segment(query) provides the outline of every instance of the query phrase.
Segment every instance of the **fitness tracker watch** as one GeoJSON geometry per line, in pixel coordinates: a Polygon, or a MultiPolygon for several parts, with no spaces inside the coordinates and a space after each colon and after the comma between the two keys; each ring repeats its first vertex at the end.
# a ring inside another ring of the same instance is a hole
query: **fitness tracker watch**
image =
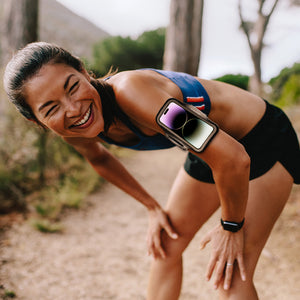
{"type": "Polygon", "coordinates": [[[221,218],[221,224],[224,230],[226,230],[232,232],[236,232],[238,231],[243,227],[245,219],[243,219],[239,224],[238,222],[224,221],[221,218]]]}

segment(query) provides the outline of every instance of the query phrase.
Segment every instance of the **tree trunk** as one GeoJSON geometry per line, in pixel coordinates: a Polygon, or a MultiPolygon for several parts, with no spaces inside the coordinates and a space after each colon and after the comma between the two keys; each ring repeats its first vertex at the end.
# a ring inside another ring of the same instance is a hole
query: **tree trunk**
{"type": "Polygon", "coordinates": [[[1,42],[2,52],[1,50],[2,55],[1,60],[4,65],[9,59],[14,51],[24,46],[28,43],[36,41],[38,38],[38,0],[5,0],[3,10],[4,10],[2,24],[3,28],[2,33],[2,44],[1,42]]]}
{"type": "MultiPolygon", "coordinates": [[[[27,44],[38,40],[38,22],[39,0],[5,0],[3,8],[4,12],[2,36],[2,54],[1,59],[3,64],[6,64],[13,52],[23,47],[27,44]]],[[[39,134],[38,141],[38,150],[37,159],[39,163],[39,178],[40,184],[43,184],[45,179],[46,159],[46,153],[47,149],[46,145],[48,136],[48,132],[43,132],[39,134]]]]}
{"type": "Polygon", "coordinates": [[[254,68],[254,73],[250,79],[249,87],[250,91],[258,95],[262,96],[263,91],[262,90],[261,65],[261,61],[262,53],[264,46],[263,42],[265,34],[270,18],[274,11],[277,5],[279,0],[274,0],[270,10],[269,13],[263,13],[264,7],[268,1],[264,0],[258,0],[257,20],[253,23],[245,21],[245,20],[242,14],[242,7],[241,0],[239,0],[238,9],[239,7],[239,14],[241,23],[241,27],[244,32],[246,36],[249,47],[251,52],[251,56],[254,68]]]}
{"type": "Polygon", "coordinates": [[[203,8],[204,0],[172,0],[170,8],[170,23],[167,29],[164,58],[164,69],[185,72],[197,76],[199,65],[202,35],[202,26],[203,8]]]}

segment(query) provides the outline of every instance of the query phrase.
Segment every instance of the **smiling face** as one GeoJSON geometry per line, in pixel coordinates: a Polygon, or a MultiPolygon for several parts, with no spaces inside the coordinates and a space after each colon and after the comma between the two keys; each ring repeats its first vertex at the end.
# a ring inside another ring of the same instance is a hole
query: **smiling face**
{"type": "Polygon", "coordinates": [[[30,107],[37,118],[42,124],[62,137],[84,137],[89,138],[97,136],[104,129],[104,122],[102,114],[102,109],[100,97],[96,89],[91,85],[89,76],[86,71],[80,72],[69,66],[64,64],[52,64],[50,63],[43,66],[38,73],[25,84],[25,93],[27,102],[30,107]]]}

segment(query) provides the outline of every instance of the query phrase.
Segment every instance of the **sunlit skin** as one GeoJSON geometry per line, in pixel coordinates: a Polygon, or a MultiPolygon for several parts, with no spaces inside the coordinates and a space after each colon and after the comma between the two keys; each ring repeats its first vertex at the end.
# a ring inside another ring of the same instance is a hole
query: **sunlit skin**
{"type": "MultiPolygon", "coordinates": [[[[207,91],[211,100],[210,119],[218,124],[220,128],[218,133],[202,153],[193,153],[208,163],[214,174],[215,184],[205,183],[192,178],[182,168],[179,172],[170,193],[165,210],[160,205],[134,178],[124,167],[102,144],[98,134],[105,129],[100,96],[90,82],[90,77],[86,71],[79,72],[71,67],[61,64],[47,64],[25,84],[26,99],[38,120],[45,126],[62,137],[87,159],[98,173],[107,180],[129,194],[145,206],[149,211],[148,252],[156,259],[152,262],[147,300],[177,300],[180,294],[182,275],[182,253],[196,233],[214,212],[221,206],[221,217],[225,220],[239,222],[245,217],[245,226],[237,233],[225,231],[219,223],[200,241],[203,249],[208,242],[212,245],[212,253],[206,273],[206,278],[213,281],[214,287],[219,289],[220,299],[237,299],[254,300],[258,299],[252,279],[259,256],[275,222],[283,208],[294,180],[284,167],[278,162],[265,174],[249,182],[250,160],[245,150],[237,140],[245,136],[263,116],[266,106],[262,99],[238,88],[223,83],[198,79],[207,91]]],[[[118,104],[134,125],[147,135],[153,135],[162,131],[154,120],[156,115],[168,97],[184,101],[179,87],[166,78],[153,72],[144,70],[118,73],[107,80],[112,87],[118,104]]],[[[107,136],[123,144],[135,144],[137,136],[119,120],[109,128],[107,136]]]]}
{"type": "Polygon", "coordinates": [[[37,118],[42,124],[62,137],[79,137],[92,138],[98,135],[104,129],[104,122],[102,114],[102,108],[99,94],[96,90],[90,83],[90,77],[86,71],[80,72],[69,66],[62,64],[47,64],[41,68],[36,77],[35,76],[26,83],[25,90],[27,101],[37,118]]]}

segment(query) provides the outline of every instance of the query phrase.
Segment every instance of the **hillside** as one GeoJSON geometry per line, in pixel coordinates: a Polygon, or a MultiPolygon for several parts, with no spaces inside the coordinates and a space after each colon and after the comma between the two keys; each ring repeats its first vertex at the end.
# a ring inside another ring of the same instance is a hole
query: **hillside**
{"type": "MultiPolygon", "coordinates": [[[[90,59],[92,56],[92,45],[102,39],[110,35],[96,26],[84,18],[77,15],[59,3],[55,0],[39,0],[39,40],[55,43],[66,48],[78,56],[90,59]]],[[[3,10],[4,2],[0,1],[0,31],[2,31],[2,27],[1,20],[3,20],[3,10]]]]}
{"type": "Polygon", "coordinates": [[[56,1],[54,0],[40,0],[40,13],[39,17],[40,27],[40,40],[56,43],[70,50],[80,57],[92,58],[92,45],[96,42],[110,35],[87,20],[77,15],[56,1]]]}

